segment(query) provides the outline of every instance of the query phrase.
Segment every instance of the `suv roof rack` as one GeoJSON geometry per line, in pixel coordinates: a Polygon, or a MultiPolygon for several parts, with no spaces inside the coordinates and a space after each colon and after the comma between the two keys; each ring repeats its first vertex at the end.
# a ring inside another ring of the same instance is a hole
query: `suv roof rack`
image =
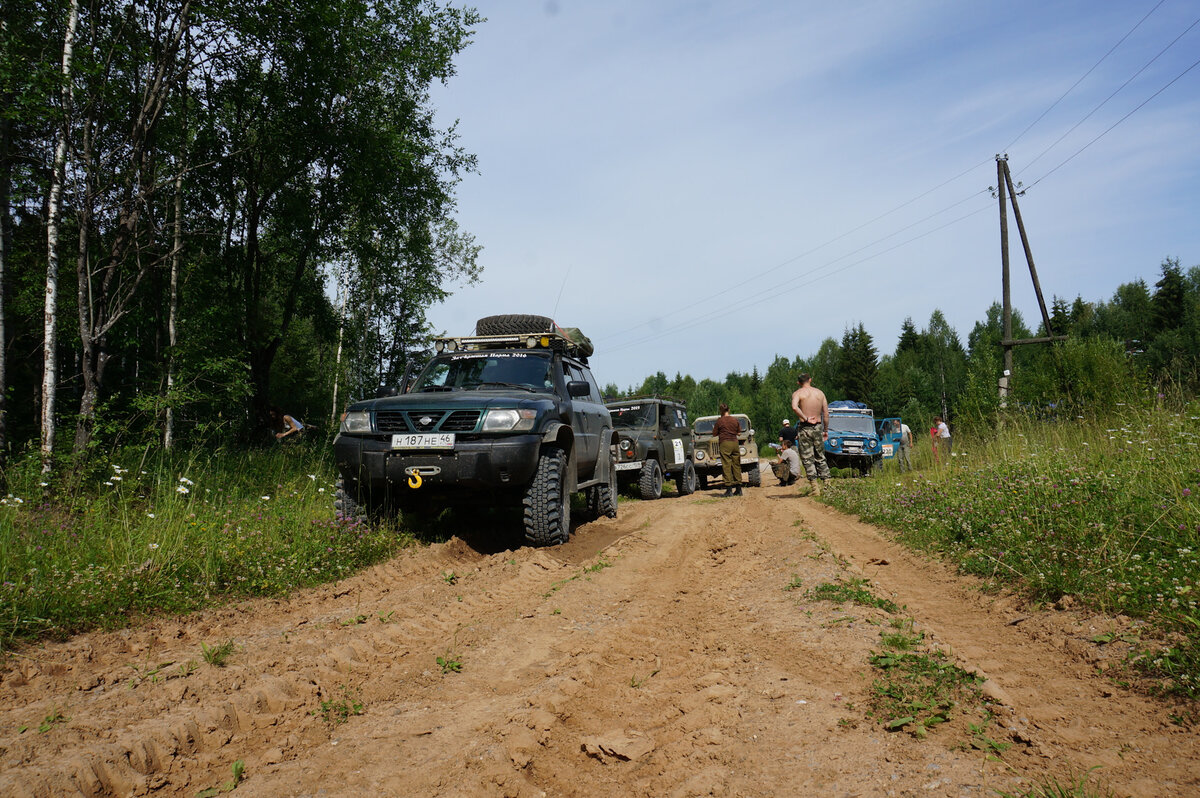
{"type": "Polygon", "coordinates": [[[580,351],[580,345],[557,332],[541,332],[537,333],[479,336],[464,336],[437,338],[434,345],[435,351],[439,353],[448,352],[485,351],[489,350],[521,348],[532,349],[547,349],[564,352],[586,362],[586,357],[580,351]]]}

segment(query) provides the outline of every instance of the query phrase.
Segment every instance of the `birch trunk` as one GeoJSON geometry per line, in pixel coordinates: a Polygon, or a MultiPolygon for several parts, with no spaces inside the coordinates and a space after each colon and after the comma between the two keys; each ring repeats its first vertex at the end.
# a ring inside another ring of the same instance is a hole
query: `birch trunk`
{"type": "Polygon", "coordinates": [[[164,448],[169,450],[173,447],[174,437],[173,391],[175,375],[175,348],[177,344],[177,331],[179,262],[182,245],[182,199],[183,166],[181,161],[175,182],[174,215],[174,242],[170,270],[170,287],[168,319],[168,363],[166,383],[166,404],[164,430],[164,448]]]}
{"type": "Polygon", "coordinates": [[[5,119],[0,121],[0,475],[6,462],[7,446],[7,406],[5,398],[7,387],[7,341],[5,333],[5,302],[6,298],[4,290],[6,263],[10,250],[10,234],[11,166],[8,158],[11,135],[11,122],[5,119]]]}
{"type": "Polygon", "coordinates": [[[47,271],[45,291],[41,441],[42,473],[51,471],[55,431],[54,411],[58,372],[57,365],[57,312],[59,267],[58,252],[58,228],[66,162],[69,123],[72,100],[71,73],[74,39],[78,23],[79,0],[71,0],[62,56],[62,91],[63,117],[57,136],[49,195],[47,222],[47,271]]]}

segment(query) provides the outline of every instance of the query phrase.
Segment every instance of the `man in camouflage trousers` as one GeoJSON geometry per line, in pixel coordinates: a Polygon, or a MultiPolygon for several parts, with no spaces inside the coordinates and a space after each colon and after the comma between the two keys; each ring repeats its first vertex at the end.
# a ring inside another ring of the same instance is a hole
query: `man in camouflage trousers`
{"type": "Polygon", "coordinates": [[[799,418],[797,433],[798,452],[809,481],[810,491],[813,495],[821,495],[821,481],[831,478],[825,456],[824,444],[829,422],[829,413],[827,400],[823,392],[811,384],[811,376],[805,372],[797,378],[798,389],[792,394],[792,408],[799,418]]]}

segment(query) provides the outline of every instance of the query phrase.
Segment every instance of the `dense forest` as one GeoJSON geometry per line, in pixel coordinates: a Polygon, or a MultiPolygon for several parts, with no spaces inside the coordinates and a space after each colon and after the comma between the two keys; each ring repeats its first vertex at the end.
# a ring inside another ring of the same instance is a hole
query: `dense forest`
{"type": "Polygon", "coordinates": [[[290,0],[268,3],[178,0],[5,0],[0,30],[0,412],[0,453],[39,452],[47,470],[58,460],[131,443],[245,440],[261,435],[273,404],[324,427],[347,397],[394,378],[430,340],[425,311],[456,283],[476,279],[478,245],[454,224],[455,185],[476,161],[458,145],[455,129],[436,126],[429,87],[454,75],[454,61],[481,20],[476,13],[427,0],[290,0]]]}
{"type": "MultiPolygon", "coordinates": [[[[976,323],[964,342],[937,309],[921,330],[910,318],[903,323],[893,354],[883,356],[862,323],[845,329],[840,341],[828,337],[810,356],[777,356],[764,372],[729,373],[723,382],[660,372],[623,391],[611,383],[605,388],[608,396],[667,395],[688,402],[690,416],[714,414],[720,401],[749,416],[756,424],[772,430],[791,415],[790,398],[798,373],[809,372],[831,400],[848,399],[869,403],[878,417],[901,416],[916,430],[929,427],[934,415],[942,415],[958,428],[977,429],[994,424],[1001,404],[999,386],[1002,370],[1002,310],[998,302],[976,323]]],[[[1055,297],[1049,312],[1051,333],[1068,336],[1062,342],[1015,346],[1007,407],[1050,419],[1100,411],[1107,405],[1142,400],[1151,387],[1194,393],[1200,386],[1200,265],[1184,270],[1176,257],[1161,263],[1159,280],[1152,287],[1140,279],[1120,286],[1110,300],[1091,303],[1078,297],[1072,302],[1055,297]]],[[[1033,332],[1014,310],[1012,331],[1015,339],[1048,336],[1044,321],[1033,332]]]]}

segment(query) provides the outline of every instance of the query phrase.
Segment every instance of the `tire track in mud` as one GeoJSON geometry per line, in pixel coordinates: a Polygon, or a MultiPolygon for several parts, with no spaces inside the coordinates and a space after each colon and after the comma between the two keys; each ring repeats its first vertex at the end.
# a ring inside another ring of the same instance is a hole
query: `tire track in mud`
{"type": "MultiPolygon", "coordinates": [[[[457,592],[440,578],[440,566],[463,567],[480,558],[472,552],[453,551],[453,542],[433,557],[403,557],[294,602],[250,602],[246,606],[288,608],[287,614],[263,627],[258,612],[219,611],[177,624],[171,635],[190,642],[186,649],[168,645],[152,630],[85,636],[95,641],[47,647],[41,656],[46,668],[29,659],[0,683],[5,708],[0,714],[0,728],[16,730],[63,707],[73,722],[68,733],[35,737],[29,728],[25,740],[0,738],[6,769],[0,776],[0,795],[137,795],[175,785],[175,765],[208,767],[233,761],[238,755],[221,756],[221,750],[276,737],[280,728],[309,735],[318,724],[310,714],[324,701],[338,698],[338,686],[370,674],[375,681],[410,677],[408,657],[437,650],[470,620],[506,610],[533,580],[566,568],[541,552],[526,549],[491,571],[500,573],[483,590],[470,590],[471,574],[457,592]],[[229,667],[217,670],[198,664],[196,675],[171,679],[171,671],[161,672],[162,682],[139,678],[126,663],[144,655],[148,664],[199,660],[200,641],[236,639],[243,650],[229,667]],[[78,703],[67,677],[80,666],[59,662],[95,658],[101,675],[85,678],[93,684],[78,703]],[[412,614],[383,625],[375,620],[388,612],[380,602],[407,604],[412,614]],[[125,652],[131,656],[94,657],[100,649],[125,652]]],[[[284,739],[285,748],[297,748],[302,741],[293,734],[284,739]]],[[[373,687],[364,684],[364,700],[375,698],[373,687]]]]}
{"type": "Polygon", "coordinates": [[[335,584],[298,593],[288,600],[262,600],[22,651],[0,674],[0,795],[189,795],[225,782],[235,758],[247,763],[238,795],[698,795],[891,794],[990,795],[992,788],[1015,789],[1023,777],[1101,762],[1119,789],[1138,795],[1161,795],[1156,778],[1172,779],[1180,794],[1198,788],[1196,736],[1161,728],[1161,741],[1149,740],[1167,709],[1125,693],[1110,694],[1074,655],[1026,633],[1063,614],[1035,615],[1014,627],[1000,605],[989,609],[967,581],[901,550],[867,527],[781,488],[761,488],[727,501],[705,492],[651,502],[622,502],[619,517],[581,525],[565,547],[504,551],[459,540],[410,552],[335,584]],[[962,738],[941,730],[924,741],[884,731],[863,716],[872,677],[867,661],[889,616],[879,610],[812,602],[784,587],[795,578],[808,588],[848,570],[871,577],[927,634],[993,677],[1017,727],[1007,767],[956,747],[962,738]],[[129,666],[198,660],[200,645],[229,639],[241,646],[224,669],[201,664],[191,675],[156,679],[129,666]],[[336,726],[323,722],[320,709],[349,696],[363,702],[365,713],[336,726]],[[1137,736],[1122,760],[1109,762],[1108,736],[1126,728],[1137,736]],[[69,720],[36,734],[37,720],[60,706],[69,720]],[[462,673],[443,673],[434,660],[441,654],[461,660],[462,673]],[[1120,705],[1118,722],[1093,720],[1120,705]]]}

